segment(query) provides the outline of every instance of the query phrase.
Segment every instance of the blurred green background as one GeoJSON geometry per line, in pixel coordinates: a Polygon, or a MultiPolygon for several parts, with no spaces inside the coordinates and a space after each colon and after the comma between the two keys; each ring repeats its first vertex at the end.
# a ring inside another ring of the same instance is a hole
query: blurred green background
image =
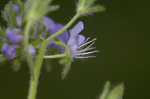
{"type": "MultiPolygon", "coordinates": [[[[52,72],[47,73],[43,68],[42,72],[40,82],[38,90],[38,94],[37,99],[97,99],[102,90],[104,83],[108,80],[112,82],[114,86],[120,82],[124,82],[125,86],[125,92],[124,99],[142,99],[150,97],[149,91],[150,87],[150,64],[149,59],[150,53],[150,49],[149,45],[150,41],[149,37],[150,29],[149,30],[150,22],[150,2],[147,0],[97,0],[97,2],[105,6],[107,10],[105,12],[92,15],[88,17],[88,16],[78,19],[84,21],[85,25],[85,31],[82,33],[93,38],[95,37],[98,39],[95,46],[102,52],[97,54],[95,59],[79,60],[73,63],[71,71],[65,80],[60,80],[61,66],[53,66],[52,72]]],[[[6,63],[7,64],[0,64],[0,99],[26,99],[27,95],[29,79],[29,73],[27,67],[23,66],[19,72],[15,72],[11,70],[11,65],[6,63]]],[[[60,4],[61,8],[59,11],[49,14],[50,17],[58,22],[65,24],[69,21],[74,14],[77,0],[55,0],[54,4],[60,4]]],[[[0,10],[3,10],[4,5],[9,1],[7,0],[0,0],[0,10]]],[[[3,21],[1,17],[0,19],[1,25],[3,21]]]]}

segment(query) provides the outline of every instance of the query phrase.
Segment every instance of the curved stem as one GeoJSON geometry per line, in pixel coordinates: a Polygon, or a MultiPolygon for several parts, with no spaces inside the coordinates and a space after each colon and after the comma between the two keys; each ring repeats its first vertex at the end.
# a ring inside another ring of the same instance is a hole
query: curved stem
{"type": "Polygon", "coordinates": [[[80,13],[77,13],[71,20],[68,24],[63,27],[65,28],[60,29],[60,30],[49,37],[46,41],[46,43],[47,43],[58,36],[59,35],[67,29],[74,23],[72,22],[76,22],[75,21],[80,15],[80,13]]]}
{"type": "Polygon", "coordinates": [[[81,14],[77,13],[66,26],[65,26],[57,32],[52,35],[47,39],[44,41],[43,42],[40,47],[39,53],[37,57],[35,62],[34,75],[34,79],[31,78],[30,85],[29,93],[28,98],[29,99],[36,99],[37,88],[39,79],[40,77],[40,73],[42,66],[42,64],[45,52],[46,52],[46,47],[48,42],[55,38],[62,33],[72,25],[80,15],[81,14]]]}
{"type": "Polygon", "coordinates": [[[65,53],[61,54],[55,55],[45,56],[44,55],[44,59],[48,59],[61,58],[66,57],[68,55],[65,53]]]}
{"type": "Polygon", "coordinates": [[[54,55],[44,56],[44,59],[49,59],[52,58],[50,59],[54,58],[52,59],[57,58],[62,58],[68,56],[70,56],[70,51],[66,44],[60,41],[57,41],[53,42],[53,43],[62,47],[65,49],[65,53],[59,54],[54,55]]]}

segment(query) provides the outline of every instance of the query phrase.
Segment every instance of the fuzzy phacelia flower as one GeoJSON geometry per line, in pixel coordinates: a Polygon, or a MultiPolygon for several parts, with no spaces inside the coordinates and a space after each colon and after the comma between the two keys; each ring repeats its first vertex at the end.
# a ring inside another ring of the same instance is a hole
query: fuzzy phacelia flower
{"type": "Polygon", "coordinates": [[[79,59],[87,58],[91,58],[96,56],[90,56],[90,54],[95,53],[99,52],[97,51],[99,50],[90,51],[96,48],[92,46],[94,45],[92,44],[94,44],[96,39],[88,40],[91,38],[87,38],[86,40],[86,37],[80,34],[79,34],[84,28],[83,22],[81,21],[73,27],[69,32],[70,32],[70,36],[68,42],[67,41],[67,46],[69,47],[71,55],[72,55],[72,60],[80,58],[79,59]]]}
{"type": "MultiPolygon", "coordinates": [[[[42,22],[44,25],[46,29],[46,30],[49,34],[49,36],[53,35],[55,33],[59,30],[65,26],[61,24],[59,24],[55,22],[51,19],[45,16],[44,16],[42,20],[42,22]]],[[[68,39],[69,39],[68,35],[68,31],[67,30],[63,32],[63,33],[58,36],[58,39],[66,44],[67,44],[68,39]]],[[[61,51],[62,52],[64,52],[63,48],[52,43],[54,42],[50,41],[48,44],[48,48],[55,48],[61,51]]]]}
{"type": "Polygon", "coordinates": [[[19,43],[24,39],[22,35],[18,34],[19,30],[20,29],[15,28],[13,29],[6,29],[6,33],[5,36],[8,41],[13,44],[18,44],[19,43]]]}
{"type": "MultiPolygon", "coordinates": [[[[56,23],[51,19],[45,16],[44,16],[42,21],[46,28],[47,32],[51,33],[49,34],[51,35],[55,33],[59,30],[64,27],[64,25],[56,23]]],[[[68,40],[68,33],[69,32],[65,31],[63,33],[58,36],[58,40],[59,39],[65,43],[66,44],[68,40]]]]}
{"type": "Polygon", "coordinates": [[[31,45],[30,44],[29,49],[28,51],[30,55],[35,55],[36,51],[35,47],[31,45]]]}
{"type": "Polygon", "coordinates": [[[9,45],[6,43],[4,43],[1,50],[2,54],[5,54],[8,59],[12,59],[15,58],[16,54],[15,56],[15,50],[14,46],[10,45],[9,45]]]}
{"type": "MultiPolygon", "coordinates": [[[[95,53],[99,52],[96,50],[92,50],[96,48],[92,46],[94,45],[92,44],[94,44],[96,39],[95,38],[91,40],[89,39],[91,38],[86,38],[86,37],[80,34],[80,33],[84,28],[83,22],[81,21],[77,24],[68,32],[68,30],[64,31],[61,35],[58,36],[58,39],[65,43],[68,47],[70,49],[70,53],[72,57],[72,62],[74,59],[83,58],[91,58],[96,56],[90,56],[89,54],[95,53]]],[[[46,29],[50,34],[51,35],[55,33],[59,30],[64,27],[63,25],[56,23],[51,19],[47,17],[43,17],[43,24],[45,25],[46,29]]],[[[62,52],[65,50],[60,47],[55,45],[51,43],[50,41],[49,46],[52,47],[59,49],[62,52]]]]}
{"type": "Polygon", "coordinates": [[[13,5],[13,9],[15,12],[19,12],[19,6],[15,4],[13,5]]]}

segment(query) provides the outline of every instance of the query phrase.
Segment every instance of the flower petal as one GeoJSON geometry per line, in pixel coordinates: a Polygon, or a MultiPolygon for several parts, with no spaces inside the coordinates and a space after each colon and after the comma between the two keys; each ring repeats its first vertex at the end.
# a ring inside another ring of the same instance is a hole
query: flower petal
{"type": "Polygon", "coordinates": [[[79,21],[81,22],[77,22],[79,23],[77,24],[70,30],[70,34],[71,36],[75,36],[79,34],[84,28],[84,25],[82,21],[79,21]]]}
{"type": "Polygon", "coordinates": [[[47,31],[51,32],[49,31],[53,30],[57,28],[56,27],[55,24],[53,20],[45,16],[44,16],[42,20],[42,22],[45,26],[47,31]]]}
{"type": "Polygon", "coordinates": [[[31,55],[35,55],[36,51],[35,46],[34,48],[31,44],[29,47],[29,54],[31,55]]]}
{"type": "MultiPolygon", "coordinates": [[[[58,38],[66,44],[67,44],[68,38],[69,38],[68,33],[69,32],[65,31],[63,33],[58,36],[58,38]]],[[[64,27],[64,26],[60,24],[56,24],[57,30],[56,28],[56,32],[62,28],[64,27]]]]}
{"type": "Polygon", "coordinates": [[[15,48],[12,46],[8,46],[8,49],[6,51],[6,56],[8,59],[12,59],[15,58],[15,48]]]}
{"type": "Polygon", "coordinates": [[[17,44],[21,42],[23,40],[23,36],[22,35],[18,35],[19,29],[16,28],[11,30],[9,29],[7,29],[6,32],[5,36],[8,41],[13,44],[17,44]]]}
{"type": "Polygon", "coordinates": [[[6,43],[4,43],[1,49],[2,54],[5,54],[7,49],[8,49],[8,44],[6,43]]]}
{"type": "Polygon", "coordinates": [[[82,35],[78,35],[78,45],[80,45],[84,43],[86,38],[84,38],[86,37],[82,35]]]}

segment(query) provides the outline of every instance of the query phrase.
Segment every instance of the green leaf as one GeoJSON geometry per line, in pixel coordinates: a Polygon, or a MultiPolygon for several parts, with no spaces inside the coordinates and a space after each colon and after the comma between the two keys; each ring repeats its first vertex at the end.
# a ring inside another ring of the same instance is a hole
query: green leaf
{"type": "Polygon", "coordinates": [[[106,9],[102,6],[98,5],[94,5],[94,4],[96,0],[79,0],[77,12],[78,13],[82,16],[87,15],[94,13],[101,12],[105,10],[106,9]]]}
{"type": "Polygon", "coordinates": [[[105,85],[102,93],[99,98],[100,99],[106,99],[107,96],[110,90],[111,85],[109,81],[107,81],[105,85]]]}
{"type": "Polygon", "coordinates": [[[17,72],[18,71],[20,70],[21,66],[21,65],[18,59],[15,59],[13,62],[12,69],[17,72]]]}
{"type": "Polygon", "coordinates": [[[7,25],[10,25],[11,23],[10,8],[10,3],[8,3],[7,5],[6,3],[6,7],[5,5],[3,12],[2,10],[2,15],[3,19],[7,22],[7,25]]]}
{"type": "Polygon", "coordinates": [[[44,40],[38,39],[34,41],[32,41],[32,45],[35,46],[41,44],[41,42],[44,40]]]}
{"type": "Polygon", "coordinates": [[[64,68],[62,72],[62,79],[65,79],[71,68],[71,62],[70,62],[66,64],[65,64],[64,68]]]}
{"type": "Polygon", "coordinates": [[[61,75],[62,79],[65,79],[71,68],[71,56],[67,56],[69,57],[63,58],[62,61],[61,59],[59,63],[63,65],[64,65],[64,67],[61,75]]]}
{"type": "Polygon", "coordinates": [[[87,10],[87,13],[94,13],[101,12],[105,11],[105,8],[102,6],[98,5],[93,7],[92,7],[87,10]]]}
{"type": "Polygon", "coordinates": [[[110,92],[106,99],[123,99],[124,87],[124,85],[122,84],[120,84],[118,85],[110,91],[110,92]]]}
{"type": "Polygon", "coordinates": [[[0,55],[0,63],[4,62],[5,60],[6,62],[6,57],[1,54],[0,55]]]}
{"type": "Polygon", "coordinates": [[[42,17],[47,13],[47,9],[48,5],[53,1],[51,0],[32,0],[32,2],[29,0],[26,2],[26,8],[27,16],[26,16],[28,21],[30,21],[32,23],[36,21],[42,17]]]}
{"type": "Polygon", "coordinates": [[[52,5],[47,7],[47,11],[45,12],[52,12],[57,10],[61,7],[58,5],[52,5]]]}
{"type": "Polygon", "coordinates": [[[86,1],[87,0],[79,0],[78,3],[78,8],[81,8],[85,5],[86,1]]]}
{"type": "MultiPolygon", "coordinates": [[[[6,29],[2,27],[0,27],[1,28],[0,31],[0,37],[3,37],[4,37],[5,33],[5,31],[6,29]]],[[[1,39],[2,38],[0,38],[0,39],[1,39]]],[[[1,42],[2,42],[2,41],[1,40],[1,42]]]]}
{"type": "Polygon", "coordinates": [[[87,1],[86,6],[86,8],[91,8],[89,7],[93,6],[93,4],[94,4],[96,0],[85,0],[87,1]]]}

